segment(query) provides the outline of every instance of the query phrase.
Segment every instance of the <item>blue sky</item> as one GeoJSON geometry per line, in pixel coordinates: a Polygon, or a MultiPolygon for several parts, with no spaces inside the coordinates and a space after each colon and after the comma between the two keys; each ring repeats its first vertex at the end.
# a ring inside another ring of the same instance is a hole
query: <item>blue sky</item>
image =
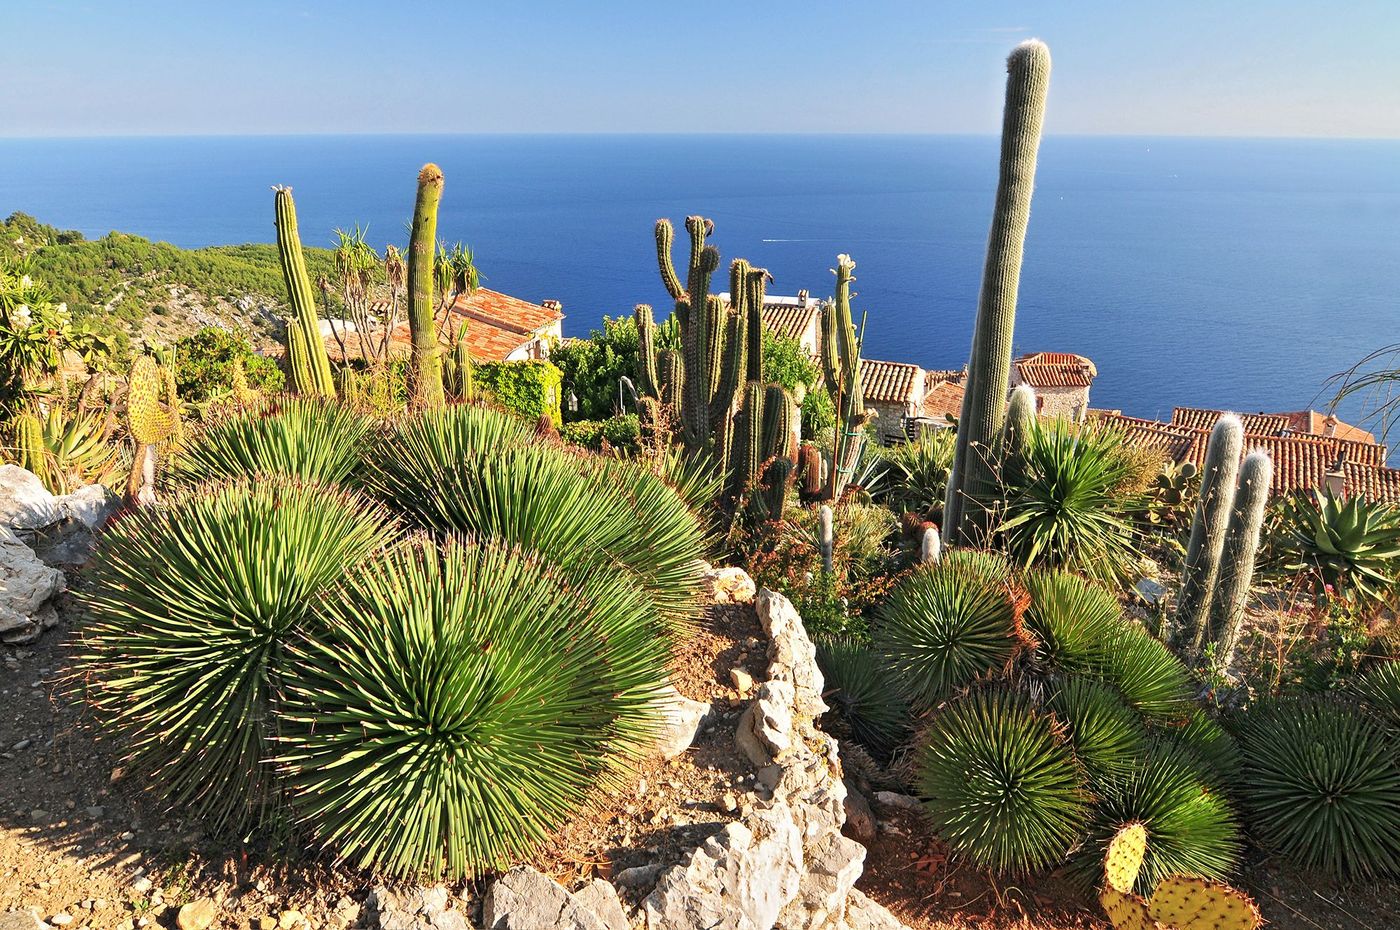
{"type": "Polygon", "coordinates": [[[1049,42],[1056,62],[1047,131],[1069,133],[1400,137],[1400,2],[1393,0],[1102,2],[851,2],[602,0],[397,3],[393,0],[124,0],[0,0],[6,45],[0,136],[329,132],[995,132],[1005,52],[1022,38],[1037,36],[1049,42]]]}

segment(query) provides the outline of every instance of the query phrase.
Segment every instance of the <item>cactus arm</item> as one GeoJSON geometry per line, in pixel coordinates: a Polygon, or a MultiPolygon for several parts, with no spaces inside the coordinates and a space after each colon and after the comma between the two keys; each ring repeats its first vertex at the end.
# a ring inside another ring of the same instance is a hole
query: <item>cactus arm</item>
{"type": "Polygon", "coordinates": [[[1233,505],[1243,439],[1243,426],[1238,417],[1227,415],[1217,421],[1208,440],[1198,499],[1189,542],[1181,573],[1181,583],[1174,620],[1174,634],[1193,655],[1198,655],[1204,639],[1208,610],[1218,580],[1221,555],[1233,505]]]}
{"type": "Polygon", "coordinates": [[[1273,465],[1267,452],[1257,450],[1246,456],[1240,468],[1236,493],[1222,547],[1219,575],[1210,608],[1210,640],[1217,645],[1212,665],[1217,672],[1225,672],[1232,662],[1245,617],[1245,610],[1252,583],[1262,524],[1271,488],[1273,465]]]}
{"type": "Polygon", "coordinates": [[[655,235],[658,264],[663,285],[674,301],[684,298],[685,292],[674,267],[672,256],[672,251],[674,240],[674,228],[668,219],[657,219],[655,226],[655,235]]]}
{"type": "Polygon", "coordinates": [[[436,165],[429,163],[419,172],[408,259],[408,315],[412,345],[412,365],[410,375],[410,393],[412,405],[422,408],[436,408],[444,405],[440,351],[434,319],[434,254],[437,231],[437,216],[443,188],[443,174],[436,165]]]}
{"type": "Polygon", "coordinates": [[[328,355],[321,335],[314,293],[307,271],[298,229],[295,207],[290,187],[279,187],[275,189],[275,221],[278,252],[291,307],[295,317],[295,325],[300,329],[310,382],[302,392],[334,397],[333,377],[328,355]]]}
{"type": "Polygon", "coordinates": [[[638,386],[642,394],[660,399],[661,394],[655,340],[656,330],[651,306],[639,303],[634,309],[634,315],[638,338],[638,358],[636,368],[638,386]]]}
{"type": "Polygon", "coordinates": [[[833,570],[834,564],[834,544],[833,511],[829,505],[823,503],[819,510],[819,543],[824,573],[830,574],[833,570]]]}
{"type": "Polygon", "coordinates": [[[861,379],[860,339],[857,335],[852,319],[850,305],[850,290],[855,264],[847,254],[837,256],[837,266],[833,271],[837,279],[836,295],[823,313],[823,372],[836,408],[837,418],[830,470],[828,474],[825,495],[830,500],[838,499],[854,471],[864,442],[863,429],[867,420],[865,412],[861,379]]]}
{"type": "Polygon", "coordinates": [[[1001,166],[979,300],[953,470],[960,484],[956,490],[950,486],[949,501],[957,521],[945,521],[945,534],[953,545],[967,539],[982,540],[990,531],[990,513],[999,492],[993,449],[1001,433],[1008,389],[1017,294],[1051,65],[1048,47],[1034,39],[1021,44],[1009,55],[1001,152],[1001,166]]]}
{"type": "Polygon", "coordinates": [[[747,377],[751,380],[760,380],[764,379],[763,366],[763,343],[764,329],[762,316],[768,272],[763,269],[750,269],[746,275],[742,285],[745,291],[744,309],[747,314],[747,377]]]}

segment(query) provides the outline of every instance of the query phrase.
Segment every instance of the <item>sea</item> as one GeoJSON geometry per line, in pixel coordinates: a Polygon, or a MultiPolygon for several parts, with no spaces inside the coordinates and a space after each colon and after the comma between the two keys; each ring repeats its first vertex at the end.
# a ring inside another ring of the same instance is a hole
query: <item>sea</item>
{"type": "MultiPolygon", "coordinates": [[[[670,309],[656,269],[652,228],[658,216],[680,223],[688,213],[709,216],[724,262],[739,256],[772,271],[771,293],[829,295],[838,253],[857,261],[854,307],[866,320],[865,356],[938,368],[959,368],[967,358],[998,171],[998,140],[993,136],[709,135],[325,135],[307,136],[0,139],[0,215],[19,210],[94,238],[116,229],[187,247],[273,240],[273,184],[294,187],[303,241],[328,246],[337,227],[365,226],[374,244],[405,241],[419,166],[436,161],[447,176],[439,234],[471,245],[485,286],[528,299],[562,301],[567,335],[580,335],[642,302],[670,309]]],[[[1140,417],[1169,418],[1175,405],[1274,411],[1326,406],[1333,395],[1327,380],[1400,336],[1400,141],[1051,136],[1042,145],[1020,289],[1014,348],[1080,353],[1098,366],[1090,403],[1140,417]]],[[[1365,399],[1351,399],[1338,408],[1345,420],[1365,419],[1365,399]]]]}

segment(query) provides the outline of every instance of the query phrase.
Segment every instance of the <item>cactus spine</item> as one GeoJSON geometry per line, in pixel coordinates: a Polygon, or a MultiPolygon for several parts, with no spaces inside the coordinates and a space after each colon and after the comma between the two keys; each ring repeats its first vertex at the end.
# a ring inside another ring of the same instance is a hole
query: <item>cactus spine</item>
{"type": "Polygon", "coordinates": [[[1210,608],[1210,640],[1217,646],[1212,665],[1217,672],[1224,672],[1232,662],[1245,616],[1246,603],[1250,592],[1263,519],[1271,487],[1273,466],[1271,458],[1263,450],[1256,450],[1245,457],[1239,471],[1238,483],[1220,557],[1220,569],[1210,608]]]}
{"type": "Polygon", "coordinates": [[[982,542],[991,532],[990,512],[998,492],[994,444],[1001,435],[1008,389],[1017,293],[1051,67],[1049,50],[1043,43],[1033,39],[1018,46],[1009,56],[998,188],[985,263],[953,467],[945,505],[944,531],[949,543],[982,542]]]}
{"type": "Polygon", "coordinates": [[[1027,435],[1035,424],[1037,399],[1034,389],[1029,385],[1023,384],[1016,387],[1011,393],[1003,435],[1002,450],[1003,459],[1014,459],[1020,455],[1027,435]]]}
{"type": "Polygon", "coordinates": [[[1182,581],[1175,614],[1175,634],[1193,655],[1198,655],[1203,641],[1210,602],[1219,576],[1220,560],[1232,508],[1243,440],[1243,426],[1238,417],[1228,415],[1218,420],[1209,438],[1197,505],[1187,551],[1182,569],[1182,581]]]}
{"type": "Polygon", "coordinates": [[[288,323],[288,357],[294,364],[297,354],[305,360],[305,371],[298,377],[297,369],[293,369],[294,383],[299,393],[334,396],[334,384],[330,363],[320,331],[313,289],[308,275],[298,231],[295,207],[290,187],[276,187],[275,199],[276,235],[283,274],[294,316],[288,323]]]}
{"type": "Polygon", "coordinates": [[[869,419],[865,411],[861,373],[861,342],[857,335],[851,315],[850,290],[855,263],[847,254],[837,256],[835,298],[821,309],[822,338],[821,357],[824,381],[836,407],[837,419],[831,463],[824,495],[829,501],[838,499],[853,475],[865,441],[864,428],[869,419]]]}
{"type": "Polygon", "coordinates": [[[416,200],[411,232],[408,261],[408,316],[412,346],[412,364],[410,372],[410,403],[420,408],[438,408],[445,404],[442,376],[441,356],[434,318],[434,254],[437,232],[437,216],[444,183],[442,171],[434,164],[423,165],[418,177],[416,200]]]}
{"type": "Polygon", "coordinates": [[[49,483],[47,447],[44,441],[44,427],[38,416],[32,413],[26,412],[17,415],[13,422],[15,457],[18,464],[36,476],[47,486],[49,483]]]}

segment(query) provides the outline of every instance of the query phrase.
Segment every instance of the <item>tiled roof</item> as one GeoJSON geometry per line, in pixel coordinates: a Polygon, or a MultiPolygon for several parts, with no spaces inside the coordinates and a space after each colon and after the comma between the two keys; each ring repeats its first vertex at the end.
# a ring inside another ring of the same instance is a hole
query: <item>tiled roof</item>
{"type": "Polygon", "coordinates": [[[1120,430],[1130,442],[1158,450],[1167,458],[1175,462],[1195,461],[1197,457],[1197,446],[1203,446],[1205,431],[1175,426],[1157,421],[1130,417],[1115,412],[1091,410],[1089,415],[1096,420],[1120,430]]]}
{"type": "Polygon", "coordinates": [[[1019,357],[1014,362],[1021,381],[1036,388],[1069,387],[1089,387],[1097,374],[1096,368],[1090,359],[1070,353],[1041,352],[1019,357]]]}
{"type": "Polygon", "coordinates": [[[808,332],[819,312],[819,301],[809,301],[805,307],[792,303],[781,303],[765,302],[762,311],[762,320],[766,329],[788,338],[799,339],[808,332]]]}
{"type": "MultiPolygon", "coordinates": [[[[561,319],[563,315],[557,308],[533,303],[482,287],[469,297],[459,297],[451,309],[447,325],[439,327],[439,339],[448,344],[462,325],[467,326],[465,340],[472,357],[480,361],[503,361],[514,351],[533,341],[535,332],[561,319]]],[[[400,307],[401,317],[391,337],[391,352],[402,351],[411,344],[409,327],[404,310],[400,307]]],[[[352,335],[345,339],[347,354],[352,357],[359,356],[358,340],[352,335]]],[[[381,319],[388,314],[388,302],[378,302],[371,309],[372,315],[381,319]]],[[[333,358],[340,358],[339,346],[333,337],[326,339],[328,350],[333,358]]]]}
{"type": "Polygon", "coordinates": [[[1376,444],[1376,437],[1370,432],[1339,420],[1334,416],[1310,409],[1286,414],[1290,419],[1289,427],[1292,431],[1318,435],[1329,436],[1353,442],[1372,444],[1376,444]]]}
{"type": "Polygon", "coordinates": [[[886,403],[909,403],[915,401],[915,390],[924,386],[920,367],[911,364],[881,361],[861,358],[861,382],[865,400],[886,403]]]}
{"type": "Polygon", "coordinates": [[[453,306],[452,313],[473,320],[487,322],[502,329],[528,335],[562,319],[564,315],[556,305],[537,304],[485,288],[480,288],[472,294],[460,296],[453,306]]]}
{"type": "Polygon", "coordinates": [[[927,371],[925,376],[926,390],[933,390],[938,384],[948,382],[956,384],[962,384],[965,378],[966,373],[964,369],[954,370],[933,370],[927,371]]]}
{"type": "MultiPolygon", "coordinates": [[[[1291,412],[1238,414],[1247,433],[1263,435],[1282,435],[1288,433],[1325,437],[1358,444],[1377,445],[1374,435],[1364,430],[1341,421],[1334,416],[1313,410],[1291,412]]],[[[1173,409],[1172,424],[1210,429],[1225,411],[1199,408],[1178,407],[1173,409]]],[[[1375,464],[1383,464],[1385,456],[1383,450],[1375,464]]]]}
{"type": "Polygon", "coordinates": [[[1400,469],[1371,466],[1347,461],[1343,466],[1345,481],[1344,487],[1347,493],[1369,500],[1400,504],[1400,469]]]}
{"type": "Polygon", "coordinates": [[[940,381],[925,395],[921,416],[940,422],[946,422],[949,415],[955,419],[960,416],[965,390],[963,385],[949,381],[940,381]]]}
{"type": "MultiPolygon", "coordinates": [[[[1261,435],[1278,435],[1289,428],[1289,417],[1285,414],[1268,414],[1264,413],[1246,414],[1236,414],[1240,419],[1246,432],[1261,435]]],[[[1197,408],[1175,407],[1173,411],[1171,423],[1178,426],[1210,430],[1226,411],[1197,408]]]]}

